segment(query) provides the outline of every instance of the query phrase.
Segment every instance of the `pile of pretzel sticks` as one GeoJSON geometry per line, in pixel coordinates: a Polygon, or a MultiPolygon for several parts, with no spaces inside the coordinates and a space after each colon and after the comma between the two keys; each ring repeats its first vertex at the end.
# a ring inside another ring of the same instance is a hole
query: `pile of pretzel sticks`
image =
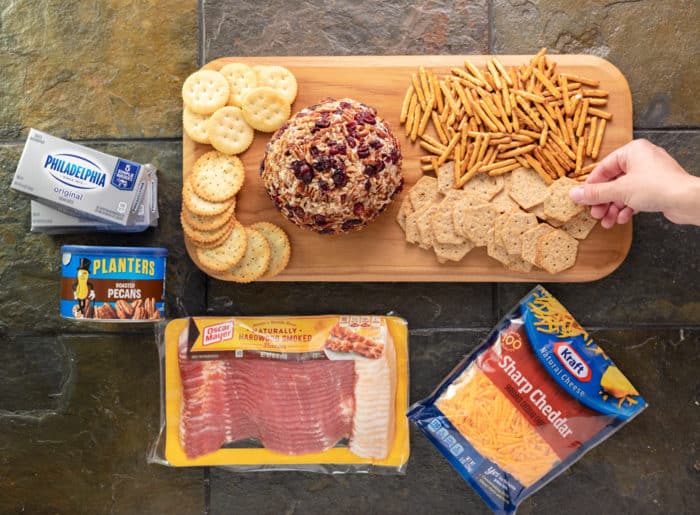
{"type": "Polygon", "coordinates": [[[400,122],[405,125],[406,136],[413,142],[417,141],[430,155],[421,158],[422,171],[435,171],[447,161],[454,161],[455,188],[460,188],[478,173],[487,173],[492,176],[505,174],[519,167],[533,168],[549,184],[561,176],[583,181],[595,166],[607,124],[612,118],[612,114],[602,109],[607,104],[608,92],[599,88],[599,80],[558,72],[556,63],[548,58],[544,47],[527,65],[507,68],[495,57],[489,59],[485,70],[480,70],[466,59],[463,68],[452,68],[449,75],[440,77],[422,67],[413,75],[402,105],[400,122]],[[431,136],[427,131],[431,122],[436,136],[431,136]]]}

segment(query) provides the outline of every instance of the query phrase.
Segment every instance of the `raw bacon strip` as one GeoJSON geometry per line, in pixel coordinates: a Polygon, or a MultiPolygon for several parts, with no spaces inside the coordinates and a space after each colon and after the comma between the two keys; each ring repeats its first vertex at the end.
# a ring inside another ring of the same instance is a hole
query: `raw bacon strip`
{"type": "Polygon", "coordinates": [[[256,432],[252,434],[239,434],[236,438],[257,437],[266,448],[285,454],[299,454],[325,451],[350,435],[353,409],[354,366],[352,361],[334,361],[278,362],[252,360],[246,363],[233,362],[239,370],[246,368],[256,378],[248,383],[257,392],[255,408],[248,414],[256,423],[256,432]]]}
{"type": "Polygon", "coordinates": [[[183,390],[180,434],[182,447],[190,458],[215,451],[225,444],[247,438],[257,438],[267,449],[291,455],[325,451],[351,435],[354,407],[355,372],[353,360],[287,362],[247,359],[191,360],[187,353],[187,332],[181,340],[179,358],[183,390]]]}
{"type": "Polygon", "coordinates": [[[197,456],[211,452],[219,448],[225,437],[225,422],[226,416],[217,416],[224,412],[226,401],[222,394],[225,390],[226,368],[224,363],[216,361],[192,361],[187,358],[186,335],[184,345],[180,344],[180,365],[183,390],[183,400],[181,414],[180,440],[185,451],[188,456],[197,456]]]}
{"type": "Polygon", "coordinates": [[[349,450],[360,457],[383,459],[389,454],[394,437],[395,420],[394,416],[395,410],[394,406],[396,389],[396,369],[395,354],[391,335],[386,336],[386,350],[381,357],[374,359],[358,359],[355,363],[355,371],[357,378],[354,389],[355,405],[352,434],[349,443],[349,450]]]}

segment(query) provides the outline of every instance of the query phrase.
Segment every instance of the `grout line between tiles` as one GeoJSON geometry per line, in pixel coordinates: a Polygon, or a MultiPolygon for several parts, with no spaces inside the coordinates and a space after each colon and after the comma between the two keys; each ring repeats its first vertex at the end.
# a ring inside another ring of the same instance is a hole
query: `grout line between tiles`
{"type": "Polygon", "coordinates": [[[500,312],[499,308],[500,304],[500,296],[499,291],[498,284],[492,282],[492,318],[494,325],[500,318],[499,314],[500,312]]]}
{"type": "Polygon", "coordinates": [[[206,32],[204,11],[205,9],[204,5],[206,2],[206,0],[199,0],[198,3],[198,66],[203,67],[206,50],[205,47],[205,32],[206,32]]]}
{"type": "MultiPolygon", "coordinates": [[[[87,138],[85,139],[63,138],[68,139],[72,142],[85,145],[107,143],[163,143],[182,142],[182,136],[172,136],[170,137],[155,137],[151,138],[143,137],[118,137],[112,138],[108,137],[102,138],[87,138]]],[[[0,141],[0,146],[5,146],[24,145],[26,142],[26,138],[21,139],[13,139],[0,141]]]]}
{"type": "Polygon", "coordinates": [[[494,11],[493,0],[488,0],[487,11],[488,30],[487,34],[488,42],[488,50],[490,54],[494,54],[494,43],[495,39],[494,28],[494,11]]]}
{"type": "Polygon", "coordinates": [[[204,498],[204,502],[203,511],[204,515],[209,515],[211,511],[211,486],[210,467],[203,467],[203,478],[204,498]]]}
{"type": "MultiPolygon", "coordinates": [[[[667,325],[651,324],[647,325],[643,324],[638,324],[631,326],[590,326],[583,324],[586,329],[591,332],[608,331],[678,331],[682,330],[695,331],[700,330],[700,325],[690,324],[681,324],[667,325]]],[[[479,326],[473,327],[450,327],[422,328],[410,329],[408,333],[412,336],[428,336],[436,334],[465,333],[482,332],[489,332],[493,327],[479,326]]]]}

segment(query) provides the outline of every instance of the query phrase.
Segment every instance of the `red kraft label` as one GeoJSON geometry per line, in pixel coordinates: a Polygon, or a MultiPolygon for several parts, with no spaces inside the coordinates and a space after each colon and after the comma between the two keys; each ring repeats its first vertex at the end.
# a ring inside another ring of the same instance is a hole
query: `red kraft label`
{"type": "MultiPolygon", "coordinates": [[[[477,364],[491,380],[513,403],[557,454],[563,460],[612,421],[612,417],[603,415],[586,407],[564,390],[552,379],[534,354],[523,326],[520,322],[513,322],[501,335],[501,345],[493,345],[477,358],[477,364]]],[[[555,350],[556,356],[573,376],[582,381],[590,380],[591,371],[584,361],[566,341],[556,343],[555,350]]]]}

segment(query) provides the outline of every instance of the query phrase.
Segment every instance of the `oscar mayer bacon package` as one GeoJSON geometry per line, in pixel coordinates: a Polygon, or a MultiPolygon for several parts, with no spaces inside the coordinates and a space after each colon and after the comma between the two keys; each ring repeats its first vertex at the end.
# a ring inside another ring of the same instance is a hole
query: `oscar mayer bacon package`
{"type": "Polygon", "coordinates": [[[174,466],[221,466],[241,471],[266,470],[296,470],[339,473],[350,472],[379,472],[402,473],[409,455],[408,422],[405,414],[408,407],[408,334],[406,322],[398,317],[381,316],[330,315],[326,316],[262,317],[194,317],[169,321],[161,340],[163,401],[161,434],[152,451],[151,461],[174,466]]]}
{"type": "Polygon", "coordinates": [[[541,286],[537,286],[492,330],[487,339],[459,364],[430,397],[413,405],[408,412],[409,417],[489,506],[495,513],[514,513],[519,503],[547,483],[648,406],[635,388],[607,355],[559,302],[541,286]]]}

